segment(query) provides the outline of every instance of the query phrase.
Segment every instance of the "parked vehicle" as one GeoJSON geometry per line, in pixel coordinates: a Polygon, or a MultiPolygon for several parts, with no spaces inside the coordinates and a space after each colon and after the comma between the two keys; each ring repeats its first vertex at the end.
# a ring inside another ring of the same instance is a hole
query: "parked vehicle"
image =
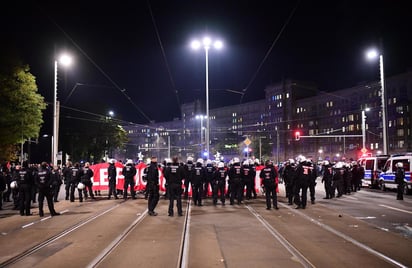
{"type": "Polygon", "coordinates": [[[412,192],[411,169],[412,157],[412,153],[406,153],[401,155],[394,155],[389,158],[386,162],[385,166],[383,168],[383,172],[379,176],[379,184],[381,189],[385,191],[388,187],[392,189],[397,188],[397,184],[395,182],[396,164],[402,161],[405,172],[406,185],[405,185],[404,194],[409,194],[412,192]]]}
{"type": "Polygon", "coordinates": [[[378,155],[376,156],[365,156],[358,159],[358,164],[364,168],[364,173],[365,171],[364,177],[362,180],[362,186],[373,188],[379,188],[379,181],[378,179],[387,160],[390,156],[388,155],[378,155]]]}

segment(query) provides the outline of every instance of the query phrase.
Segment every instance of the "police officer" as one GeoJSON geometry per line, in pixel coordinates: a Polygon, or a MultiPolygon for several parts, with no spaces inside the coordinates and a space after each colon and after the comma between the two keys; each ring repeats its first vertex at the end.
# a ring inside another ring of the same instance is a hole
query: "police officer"
{"type": "Polygon", "coordinates": [[[260,175],[261,181],[261,186],[264,186],[265,190],[266,202],[267,208],[265,209],[269,210],[271,209],[271,205],[273,202],[273,208],[278,209],[277,201],[278,173],[271,160],[267,160],[265,164],[265,166],[261,171],[260,175]]]}
{"type": "Polygon", "coordinates": [[[192,195],[194,202],[195,205],[202,206],[203,186],[204,183],[206,179],[206,171],[202,164],[204,163],[203,159],[199,158],[196,162],[196,166],[192,168],[192,170],[190,178],[190,182],[192,189],[192,195]]]}
{"type": "Polygon", "coordinates": [[[39,216],[42,217],[44,216],[43,205],[45,196],[47,201],[48,206],[51,216],[56,216],[61,214],[57,213],[54,208],[53,199],[52,182],[51,173],[48,166],[46,162],[42,162],[38,170],[35,174],[35,183],[38,188],[39,216]]]}
{"type": "Polygon", "coordinates": [[[67,161],[66,164],[66,165],[63,169],[62,173],[65,186],[65,200],[69,200],[70,194],[70,189],[71,183],[70,183],[72,175],[71,170],[73,166],[71,161],[67,161]]]}
{"type": "Polygon", "coordinates": [[[85,185],[84,192],[85,199],[87,199],[89,194],[92,199],[95,199],[95,197],[93,193],[92,184],[93,186],[92,178],[94,174],[92,170],[90,168],[90,164],[91,163],[87,162],[83,165],[85,166],[80,170],[81,182],[85,185]]]}
{"type": "Polygon", "coordinates": [[[58,197],[61,185],[62,185],[62,181],[61,174],[59,166],[55,165],[57,166],[53,166],[53,168],[51,171],[51,189],[53,196],[53,201],[55,202],[59,202],[58,199],[58,197]]]}
{"type": "Polygon", "coordinates": [[[147,183],[146,187],[148,192],[148,214],[151,216],[156,216],[159,214],[158,213],[154,211],[156,207],[159,200],[159,173],[157,161],[157,158],[153,156],[151,159],[150,165],[148,166],[147,171],[146,177],[147,179],[147,183]]]}
{"type": "Polygon", "coordinates": [[[308,188],[311,178],[313,169],[312,164],[311,162],[307,160],[304,156],[299,156],[298,159],[299,164],[298,165],[296,170],[297,176],[295,191],[295,199],[294,201],[297,206],[296,209],[300,208],[305,209],[307,204],[307,192],[308,188]]]}
{"type": "Polygon", "coordinates": [[[168,216],[174,216],[174,200],[176,200],[176,204],[177,208],[178,216],[183,216],[182,209],[182,204],[181,200],[182,194],[182,180],[184,176],[184,171],[183,166],[180,166],[177,155],[170,160],[172,160],[171,164],[166,166],[164,174],[166,181],[168,185],[168,189],[169,193],[168,192],[169,201],[168,216]]]}
{"type": "Polygon", "coordinates": [[[123,168],[122,173],[124,177],[123,197],[124,200],[127,200],[127,190],[130,185],[130,191],[132,199],[136,199],[135,188],[134,190],[135,184],[134,178],[137,172],[137,171],[133,163],[133,160],[129,159],[130,160],[127,160],[126,164],[123,168]]]}
{"type": "Polygon", "coordinates": [[[228,177],[228,172],[223,162],[219,162],[217,170],[215,170],[212,182],[213,186],[213,204],[217,206],[217,200],[220,193],[220,198],[222,206],[226,205],[225,204],[225,200],[226,180],[227,175],[228,177]]]}
{"type": "Polygon", "coordinates": [[[396,164],[395,183],[397,183],[397,200],[403,200],[403,193],[405,185],[405,173],[402,162],[400,162],[396,163],[396,164]]]}
{"type": "Polygon", "coordinates": [[[209,184],[211,189],[212,189],[212,183],[214,171],[216,170],[216,168],[213,164],[211,160],[207,159],[209,160],[206,160],[206,168],[205,166],[206,174],[206,178],[204,183],[203,196],[204,197],[208,197],[209,195],[209,184]]]}
{"type": "Polygon", "coordinates": [[[30,211],[31,202],[32,196],[32,189],[34,184],[34,180],[32,172],[30,169],[27,161],[24,161],[21,167],[20,166],[16,167],[15,180],[17,181],[19,206],[21,216],[27,215],[25,216],[33,215],[30,211]]]}
{"type": "Polygon", "coordinates": [[[70,202],[74,202],[75,200],[75,196],[74,194],[76,189],[77,189],[79,200],[79,202],[83,202],[83,189],[79,189],[78,186],[80,182],[80,165],[77,161],[74,165],[70,167],[71,177],[69,182],[70,184],[70,202]]]}
{"type": "Polygon", "coordinates": [[[192,173],[192,170],[194,166],[193,159],[192,157],[188,157],[187,159],[187,163],[184,166],[185,173],[184,178],[184,189],[185,187],[184,198],[187,199],[188,197],[190,181],[190,177],[192,173]]]}
{"type": "Polygon", "coordinates": [[[310,194],[311,204],[315,204],[315,195],[316,181],[318,174],[317,165],[311,160],[313,159],[307,159],[311,166],[311,173],[309,183],[309,190],[310,194]]]}
{"type": "Polygon", "coordinates": [[[335,197],[340,197],[343,195],[344,189],[344,179],[345,175],[344,164],[343,162],[338,162],[334,165],[333,172],[332,183],[333,193],[332,197],[336,196],[335,195],[336,190],[337,192],[337,196],[335,197]]]}
{"type": "Polygon", "coordinates": [[[245,186],[246,188],[246,198],[247,200],[251,199],[252,191],[252,187],[253,181],[255,178],[256,173],[255,172],[253,168],[249,163],[249,160],[245,160],[241,168],[241,174],[242,182],[241,189],[242,187],[241,195],[243,200],[243,193],[245,186]]]}
{"type": "Polygon", "coordinates": [[[116,200],[117,199],[118,199],[116,188],[116,183],[117,173],[115,165],[115,159],[110,159],[109,163],[108,172],[108,180],[109,184],[108,199],[112,198],[111,197],[112,194],[116,200]]]}
{"type": "Polygon", "coordinates": [[[322,170],[322,178],[321,182],[324,183],[325,195],[324,199],[332,199],[333,195],[334,195],[333,191],[332,182],[332,167],[329,162],[330,161],[325,160],[323,163],[322,170]]]}
{"type": "Polygon", "coordinates": [[[284,169],[283,167],[282,177],[285,184],[286,197],[288,200],[288,204],[291,205],[294,203],[292,203],[294,195],[294,189],[296,178],[296,174],[295,163],[294,159],[289,159],[285,164],[284,169]]]}
{"type": "Polygon", "coordinates": [[[230,205],[234,205],[234,200],[236,197],[238,205],[239,204],[241,204],[243,193],[242,183],[241,166],[239,158],[235,157],[233,160],[233,163],[228,172],[230,188],[230,205]]]}

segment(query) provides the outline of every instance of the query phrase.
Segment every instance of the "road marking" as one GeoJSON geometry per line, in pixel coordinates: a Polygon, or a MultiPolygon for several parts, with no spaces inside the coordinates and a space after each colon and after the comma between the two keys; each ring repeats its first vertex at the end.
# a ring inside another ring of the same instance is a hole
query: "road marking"
{"type": "Polygon", "coordinates": [[[376,219],[376,217],[372,216],[368,216],[364,217],[356,217],[354,218],[362,220],[367,219],[376,219]]]}
{"type": "Polygon", "coordinates": [[[412,211],[409,211],[401,209],[394,207],[389,206],[381,204],[379,206],[387,208],[398,211],[410,214],[412,214],[412,211]]]}
{"type": "Polygon", "coordinates": [[[22,226],[22,228],[25,228],[30,226],[34,224],[34,222],[32,222],[28,224],[22,226]]]}

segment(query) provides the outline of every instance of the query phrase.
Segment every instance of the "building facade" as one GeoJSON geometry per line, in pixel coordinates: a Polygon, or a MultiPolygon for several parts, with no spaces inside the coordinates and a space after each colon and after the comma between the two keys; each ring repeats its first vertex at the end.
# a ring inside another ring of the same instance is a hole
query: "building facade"
{"type": "MultiPolygon", "coordinates": [[[[373,154],[380,154],[383,150],[383,127],[380,83],[375,81],[331,92],[321,91],[313,83],[288,79],[268,86],[265,90],[265,99],[236,105],[217,108],[209,110],[210,130],[210,158],[230,159],[234,156],[264,158],[270,158],[278,162],[293,158],[300,154],[319,160],[328,159],[333,161],[344,157],[356,159],[360,156],[364,139],[367,152],[373,154]],[[362,111],[365,111],[365,136],[362,131],[362,111]],[[296,138],[297,131],[300,138],[296,138]]],[[[130,141],[125,152],[125,157],[135,157],[139,154],[156,155],[161,158],[177,155],[186,160],[188,156],[205,158],[205,113],[200,101],[182,105],[182,118],[168,122],[154,123],[147,125],[129,125],[123,127],[128,131],[130,141]]],[[[412,71],[387,78],[385,82],[387,117],[388,154],[412,152],[412,71]]]]}

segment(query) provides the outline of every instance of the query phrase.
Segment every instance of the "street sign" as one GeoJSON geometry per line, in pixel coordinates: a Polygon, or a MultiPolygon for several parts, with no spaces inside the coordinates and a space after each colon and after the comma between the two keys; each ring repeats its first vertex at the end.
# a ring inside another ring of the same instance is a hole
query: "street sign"
{"type": "Polygon", "coordinates": [[[244,143],[247,147],[248,146],[251,144],[251,140],[248,138],[247,137],[244,141],[244,143]]]}

